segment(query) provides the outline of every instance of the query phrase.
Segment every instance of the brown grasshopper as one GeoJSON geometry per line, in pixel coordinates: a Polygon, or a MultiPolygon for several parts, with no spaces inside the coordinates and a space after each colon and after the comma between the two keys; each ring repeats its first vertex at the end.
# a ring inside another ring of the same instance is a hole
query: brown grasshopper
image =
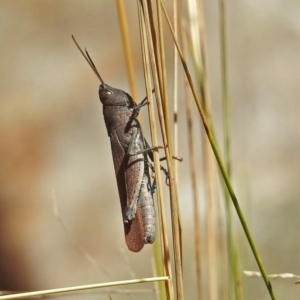
{"type": "Polygon", "coordinates": [[[141,126],[137,118],[140,108],[148,103],[145,98],[140,104],[136,104],[130,95],[123,91],[112,87],[106,84],[101,77],[87,51],[84,52],[80,47],[73,36],[72,37],[74,42],[100,81],[99,92],[99,96],[100,100],[103,105],[103,111],[104,119],[110,141],[121,206],[123,217],[126,243],[130,251],[138,252],[143,248],[144,244],[153,243],[155,239],[155,212],[151,189],[149,170],[148,155],[153,161],[153,155],[152,150],[156,150],[164,147],[150,147],[143,135],[141,126]]]}

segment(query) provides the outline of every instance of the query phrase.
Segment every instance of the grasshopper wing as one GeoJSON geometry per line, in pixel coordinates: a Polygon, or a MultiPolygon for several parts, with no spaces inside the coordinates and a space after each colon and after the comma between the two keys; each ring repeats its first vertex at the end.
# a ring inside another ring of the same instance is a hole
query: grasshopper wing
{"type": "Polygon", "coordinates": [[[141,154],[132,156],[128,156],[125,149],[122,146],[115,130],[113,130],[110,136],[112,152],[116,176],[122,213],[123,216],[125,237],[126,243],[129,249],[134,252],[138,252],[144,247],[144,230],[141,209],[137,202],[142,180],[144,168],[144,156],[141,154]]]}

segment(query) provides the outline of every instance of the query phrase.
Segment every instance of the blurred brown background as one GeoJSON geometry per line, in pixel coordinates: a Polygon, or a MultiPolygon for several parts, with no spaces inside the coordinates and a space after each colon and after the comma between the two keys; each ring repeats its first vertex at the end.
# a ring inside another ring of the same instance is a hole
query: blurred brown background
{"type": "MultiPolygon", "coordinates": [[[[77,1],[73,0],[13,1],[0,0],[0,33],[1,37],[0,58],[0,102],[0,289],[14,291],[35,290],[152,276],[152,247],[147,245],[139,255],[127,251],[123,236],[123,230],[109,141],[103,119],[97,91],[99,83],[70,38],[73,33],[82,47],[86,47],[107,83],[128,91],[128,85],[115,2],[100,0],[77,1]],[[55,204],[66,230],[55,215],[55,204]],[[95,260],[87,259],[87,252],[95,260]]],[[[229,82],[230,88],[233,168],[234,184],[262,258],[269,273],[300,273],[298,228],[300,228],[300,183],[300,124],[299,120],[300,72],[300,21],[299,17],[300,5],[299,1],[260,1],[227,1],[229,82]]],[[[186,148],[182,146],[179,153],[185,158],[180,167],[180,197],[183,223],[184,249],[184,276],[187,299],[192,299],[195,292],[195,273],[191,215],[190,183],[188,179],[188,160],[186,148]]],[[[210,85],[217,131],[221,132],[218,8],[217,1],[206,1],[205,10],[207,25],[210,85]]],[[[135,1],[126,1],[132,43],[136,46],[134,52],[140,99],[145,95],[140,54],[135,1]]],[[[236,224],[242,269],[258,270],[238,221],[236,224]]],[[[261,279],[243,278],[246,299],[270,299],[261,279]]],[[[293,284],[293,280],[276,280],[273,285],[279,299],[299,299],[300,287],[293,284]]],[[[93,291],[64,297],[71,299],[108,299],[107,295],[93,291]]],[[[184,115],[181,119],[180,146],[187,142],[184,115]]],[[[141,299],[139,295],[112,295],[113,299],[141,299]]],[[[142,299],[154,299],[154,294],[145,293],[142,299]]],[[[152,288],[152,284],[133,288],[152,288]]]]}

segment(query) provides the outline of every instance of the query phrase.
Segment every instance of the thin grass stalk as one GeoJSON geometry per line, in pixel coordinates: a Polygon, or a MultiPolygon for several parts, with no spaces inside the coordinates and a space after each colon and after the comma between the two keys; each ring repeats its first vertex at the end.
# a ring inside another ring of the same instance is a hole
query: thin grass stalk
{"type": "Polygon", "coordinates": [[[204,112],[208,117],[209,115],[208,121],[211,126],[211,119],[210,114],[211,116],[210,107],[210,101],[208,91],[208,86],[207,65],[207,61],[206,57],[207,57],[205,32],[204,17],[203,6],[203,2],[202,0],[198,2],[197,3],[197,10],[199,14],[198,17],[199,32],[200,50],[202,70],[202,80],[200,80],[200,88],[203,104],[204,112]]]}
{"type": "Polygon", "coordinates": [[[160,61],[161,63],[160,53],[157,39],[156,34],[154,12],[153,14],[152,4],[151,0],[147,0],[148,7],[148,11],[149,23],[151,30],[151,34],[153,47],[155,60],[156,60],[157,74],[160,84],[160,92],[162,95],[162,88],[163,90],[162,83],[162,73],[161,66],[162,68],[160,61]]]}
{"type": "Polygon", "coordinates": [[[154,48],[152,42],[151,35],[151,31],[148,14],[149,13],[146,0],[142,0],[143,2],[145,15],[147,38],[148,38],[150,58],[151,60],[152,72],[154,84],[156,95],[157,106],[158,110],[158,114],[161,126],[163,142],[165,147],[168,146],[165,150],[166,157],[169,174],[169,179],[170,198],[171,210],[172,230],[173,234],[174,256],[176,283],[177,299],[184,299],[182,271],[181,244],[180,234],[179,213],[178,200],[177,187],[175,182],[174,175],[172,160],[172,145],[171,140],[169,135],[167,138],[165,126],[170,124],[165,124],[164,115],[163,113],[161,96],[159,92],[160,90],[160,84],[158,78],[155,58],[154,53],[154,48]]]}
{"type": "MultiPolygon", "coordinates": [[[[148,0],[148,4],[149,10],[152,38],[154,46],[156,46],[155,56],[158,69],[158,76],[160,84],[161,90],[163,109],[166,127],[166,132],[168,141],[168,147],[172,146],[171,142],[171,127],[167,125],[170,124],[169,111],[168,92],[167,85],[166,68],[165,57],[164,42],[161,9],[158,0],[156,5],[157,11],[157,17],[158,39],[156,39],[155,28],[154,23],[154,19],[151,14],[152,10],[151,1],[148,0]]],[[[181,228],[180,217],[180,213],[178,210],[179,216],[178,220],[180,228],[180,240],[181,238],[181,228]]],[[[177,171],[175,171],[175,187],[178,183],[177,176],[177,171]]],[[[172,160],[173,164],[177,166],[177,160],[172,160]]],[[[175,155],[173,155],[177,157],[178,150],[175,155]]],[[[173,151],[169,150],[171,153],[173,151]]],[[[179,207],[179,204],[176,205],[179,207]]]]}
{"type": "MultiPolygon", "coordinates": [[[[169,117],[168,113],[169,111],[169,107],[167,89],[166,69],[165,60],[164,42],[163,33],[163,29],[162,22],[161,9],[158,0],[156,0],[157,16],[158,39],[158,44],[157,42],[159,55],[157,61],[157,62],[160,67],[161,72],[161,76],[160,80],[161,86],[162,102],[163,106],[164,116],[166,119],[166,124],[169,124],[169,117]]],[[[167,135],[171,133],[167,131],[170,130],[169,126],[166,126],[166,129],[167,135]]],[[[151,5],[151,1],[148,0],[148,3],[150,7],[151,5]]]]}
{"type": "MultiPolygon", "coordinates": [[[[168,141],[171,141],[171,129],[169,125],[170,124],[169,111],[169,106],[167,88],[166,66],[165,59],[164,41],[163,34],[163,30],[161,13],[161,9],[159,4],[157,1],[157,18],[158,38],[156,38],[156,32],[155,28],[154,19],[152,15],[152,5],[150,0],[147,0],[149,11],[149,19],[151,31],[151,36],[153,43],[153,47],[157,46],[156,47],[156,51],[154,52],[156,65],[158,72],[157,72],[160,89],[160,92],[162,104],[165,128],[166,134],[168,141]]],[[[168,150],[173,153],[170,149],[172,149],[172,143],[168,145],[168,150]]]]}
{"type": "MultiPolygon", "coordinates": [[[[206,245],[206,241],[201,242],[201,238],[202,234],[201,229],[201,222],[200,203],[198,204],[200,201],[197,182],[196,167],[196,159],[195,152],[193,122],[192,109],[192,105],[188,89],[188,83],[185,78],[185,100],[187,121],[188,137],[189,152],[191,180],[192,184],[193,205],[193,209],[194,217],[193,215],[194,227],[195,253],[196,259],[196,273],[197,291],[198,295],[197,299],[201,300],[203,296],[202,273],[202,266],[201,243],[205,242],[206,245]]],[[[188,44],[186,41],[187,36],[182,34],[185,38],[183,46],[188,44]]],[[[183,26],[181,26],[181,31],[184,32],[183,26]]],[[[183,51],[185,51],[185,47],[183,47],[183,51]]]]}
{"type": "Polygon", "coordinates": [[[241,272],[240,261],[238,254],[237,247],[235,244],[233,255],[235,256],[233,257],[234,263],[234,270],[235,286],[235,292],[236,298],[237,300],[241,300],[245,297],[243,297],[242,280],[240,270],[241,272]]]}
{"type": "Polygon", "coordinates": [[[206,228],[207,238],[208,260],[208,275],[209,299],[216,300],[218,299],[218,282],[217,264],[217,260],[216,233],[216,210],[214,190],[214,186],[215,177],[213,171],[213,160],[211,148],[207,139],[205,135],[203,135],[203,159],[204,163],[205,183],[207,210],[206,228]]]}
{"type": "Polygon", "coordinates": [[[128,285],[133,284],[138,284],[147,282],[164,281],[168,280],[170,279],[166,276],[162,277],[157,277],[138,279],[122,281],[104,283],[96,284],[85,285],[70,287],[61,288],[46,290],[29,292],[13,294],[11,295],[0,296],[0,300],[22,299],[43,296],[65,293],[94,289],[103,288],[114,286],[128,285]]]}
{"type": "MultiPolygon", "coordinates": [[[[230,129],[229,96],[228,87],[227,58],[226,35],[226,23],[225,0],[219,0],[220,22],[220,31],[221,65],[222,92],[223,112],[223,119],[224,141],[224,161],[226,170],[228,174],[229,178],[231,178],[231,156],[230,129]]],[[[230,267],[229,278],[234,280],[235,299],[239,300],[243,300],[243,295],[241,281],[240,271],[238,267],[239,261],[236,244],[234,243],[232,227],[232,217],[230,201],[228,191],[224,188],[224,194],[226,206],[227,232],[227,243],[229,266],[230,267]]],[[[232,291],[231,287],[232,285],[230,279],[228,292],[229,294],[229,299],[233,299],[232,291]]]]}
{"type": "MultiPolygon", "coordinates": [[[[154,265],[153,267],[156,273],[156,275],[154,272],[154,276],[162,276],[165,274],[164,269],[164,264],[162,254],[162,248],[161,241],[156,238],[156,242],[153,244],[154,258],[154,265]]],[[[156,298],[161,300],[165,300],[170,299],[169,295],[168,297],[166,296],[170,294],[169,282],[171,281],[166,281],[164,282],[158,282],[156,285],[156,298]],[[158,295],[160,296],[158,298],[157,294],[158,295]]],[[[158,210],[158,215],[160,215],[160,207],[158,210]]],[[[160,228],[161,227],[157,228],[160,229],[160,228]]]]}
{"type": "MultiPolygon", "coordinates": [[[[147,38],[146,33],[145,22],[142,5],[139,0],[137,0],[138,6],[140,28],[142,45],[143,61],[145,76],[147,95],[148,99],[151,104],[149,107],[149,120],[150,124],[152,141],[154,145],[158,145],[157,132],[157,128],[155,120],[155,114],[154,110],[151,84],[151,71],[149,53],[148,51],[149,47],[147,38]]],[[[161,240],[161,251],[163,258],[164,269],[166,274],[170,277],[170,281],[165,281],[165,287],[167,294],[168,299],[174,300],[174,289],[173,285],[169,249],[167,236],[166,223],[165,212],[163,204],[163,193],[161,176],[160,171],[156,174],[157,189],[158,215],[159,213],[161,240]]],[[[160,170],[160,164],[159,160],[158,153],[154,153],[154,159],[155,169],[160,170]]],[[[156,242],[154,246],[156,255],[158,255],[158,247],[156,242]]],[[[162,299],[164,299],[165,295],[160,287],[162,299]]],[[[158,265],[156,270],[161,271],[160,265],[158,265]]],[[[155,263],[158,264],[158,258],[155,263]]]]}
{"type": "MultiPolygon", "coordinates": [[[[193,61],[194,69],[196,76],[196,80],[199,84],[200,92],[200,96],[201,100],[205,95],[205,89],[204,82],[206,82],[206,79],[204,78],[203,67],[201,61],[198,56],[197,54],[202,51],[198,48],[195,47],[195,42],[192,40],[196,37],[192,38],[191,34],[188,30],[187,26],[184,22],[182,27],[186,30],[184,32],[186,35],[188,42],[191,46],[191,52],[190,50],[192,61],[193,61]],[[199,49],[199,51],[196,51],[196,49],[199,49]]],[[[214,130],[210,112],[206,107],[203,109],[206,113],[206,116],[207,122],[210,126],[210,130],[214,136],[214,130]]]]}
{"type": "MultiPolygon", "coordinates": [[[[148,48],[149,48],[147,40],[146,33],[144,17],[139,1],[138,1],[139,22],[141,37],[142,52],[143,56],[144,73],[148,100],[150,104],[149,107],[149,119],[151,134],[151,139],[153,144],[156,145],[158,144],[157,136],[156,134],[157,130],[154,113],[152,92],[150,87],[151,83],[151,73],[149,59],[148,48]]],[[[160,246],[157,240],[154,245],[155,264],[158,274],[163,273],[161,266],[161,261],[164,265],[165,273],[171,275],[170,262],[165,259],[165,253],[168,252],[167,239],[167,234],[165,224],[165,218],[163,204],[163,194],[161,180],[161,175],[159,171],[158,171],[156,175],[157,191],[158,213],[161,226],[161,239],[162,243],[160,246]],[[163,255],[163,263],[161,260],[159,254],[162,253],[163,255]],[[159,248],[161,248],[161,253],[159,249],[159,248]]],[[[173,293],[172,280],[170,279],[169,281],[165,282],[165,286],[160,285],[160,294],[163,300],[166,298],[166,291],[169,299],[173,293]]],[[[154,159],[155,169],[159,170],[159,159],[157,158],[158,154],[154,152],[154,159]]]]}
{"type": "MultiPolygon", "coordinates": [[[[161,93],[164,106],[169,104],[165,104],[164,101],[168,99],[166,96],[167,94],[167,84],[166,77],[165,58],[164,45],[163,30],[161,18],[161,13],[159,8],[159,4],[158,6],[156,0],[156,5],[157,27],[157,33],[158,31],[157,40],[157,54],[156,63],[158,66],[159,71],[160,69],[160,76],[159,80],[161,87],[161,93]]],[[[155,36],[155,30],[154,23],[153,23],[152,38],[156,37],[155,36]]],[[[151,0],[147,0],[148,2],[148,7],[150,8],[152,7],[151,0]]],[[[149,20],[153,21],[153,18],[149,20]]],[[[149,13],[151,12],[149,9],[149,13]]],[[[165,110],[164,113],[166,113],[165,110]]]]}
{"type": "Polygon", "coordinates": [[[196,267],[197,294],[197,299],[201,300],[203,296],[202,276],[201,241],[201,225],[199,201],[200,200],[199,196],[197,180],[196,167],[196,160],[194,140],[194,136],[193,121],[191,100],[189,96],[188,85],[187,80],[185,86],[186,94],[186,112],[188,128],[188,140],[189,150],[190,172],[191,179],[192,185],[193,205],[193,209],[194,217],[193,215],[194,225],[194,235],[195,245],[196,267]]]}
{"type": "Polygon", "coordinates": [[[272,300],[276,299],[271,283],[268,278],[260,256],[257,250],[253,239],[241,209],[229,178],[223,163],[220,155],[213,135],[210,129],[203,109],[197,94],[189,71],[181,50],[179,46],[178,42],[175,38],[173,29],[170,21],[162,1],[161,0],[161,4],[167,21],[179,54],[183,67],[185,72],[199,112],[206,133],[208,137],[210,142],[221,172],[227,188],[239,218],[252,251],[262,275],[264,281],[272,300]]]}
{"type": "MultiPolygon", "coordinates": [[[[213,154],[207,138],[203,135],[203,159],[204,165],[205,183],[207,210],[207,236],[208,258],[209,264],[208,268],[209,284],[209,299],[214,300],[218,300],[218,283],[217,260],[217,255],[216,214],[216,199],[214,191],[214,183],[216,180],[215,174],[213,171],[214,165],[213,158],[213,154]]],[[[202,76],[199,82],[202,93],[202,99],[205,115],[211,115],[210,101],[208,89],[208,82],[206,62],[206,44],[204,20],[203,3],[200,1],[196,3],[198,16],[198,29],[200,45],[200,51],[199,53],[201,58],[202,72],[202,76]]],[[[212,124],[212,120],[210,118],[210,124],[212,124]]]]}
{"type": "MultiPolygon", "coordinates": [[[[224,259],[226,251],[226,244],[222,235],[217,237],[214,229],[216,225],[223,229],[222,219],[215,220],[215,216],[221,216],[220,205],[215,205],[215,201],[212,197],[217,195],[213,191],[214,186],[208,183],[217,181],[216,176],[211,159],[212,153],[207,149],[209,148],[207,139],[203,137],[203,153],[204,169],[205,167],[204,173],[206,176],[205,184],[206,190],[209,196],[207,201],[208,205],[207,222],[207,235],[208,241],[203,243],[208,246],[209,265],[211,266],[208,271],[210,279],[209,283],[210,298],[215,298],[216,294],[217,273],[216,264],[216,249],[219,249],[219,256],[221,268],[223,272],[222,278],[227,278],[227,259],[224,259]],[[210,171],[207,170],[208,166],[210,171]],[[214,176],[210,175],[211,172],[214,176]],[[217,242],[219,245],[217,248],[217,242]]],[[[186,36],[188,40],[190,51],[197,80],[199,83],[200,93],[203,100],[203,105],[212,133],[214,132],[210,111],[208,92],[208,85],[204,57],[205,59],[205,41],[203,36],[204,32],[204,24],[200,23],[202,25],[195,26],[195,22],[199,22],[205,18],[195,14],[200,11],[199,6],[194,2],[189,2],[191,26],[184,26],[186,36]],[[199,32],[201,32],[201,39],[199,36],[199,32]],[[190,6],[194,4],[192,8],[190,6]]],[[[228,293],[227,288],[228,284],[226,280],[222,280],[222,290],[220,295],[224,299],[228,293]]]]}
{"type": "MultiPolygon", "coordinates": [[[[218,213],[219,217],[217,222],[217,226],[221,229],[218,239],[220,252],[219,260],[220,268],[220,273],[219,278],[221,278],[220,283],[219,295],[222,300],[226,300],[230,299],[235,300],[235,297],[231,298],[229,294],[230,290],[228,285],[233,282],[227,277],[230,277],[230,273],[228,256],[227,245],[228,245],[227,240],[227,230],[226,209],[226,205],[225,201],[221,201],[218,206],[218,213]],[[223,210],[224,207],[224,212],[223,210]]],[[[227,190],[223,181],[221,181],[222,191],[227,190]]]]}
{"type": "MultiPolygon", "coordinates": [[[[163,123],[168,125],[163,128],[165,128],[167,135],[169,151],[172,153],[171,149],[172,145],[171,140],[171,132],[170,134],[171,129],[168,124],[170,124],[169,119],[169,109],[168,104],[166,72],[165,59],[163,37],[163,30],[161,18],[161,14],[159,5],[156,6],[157,10],[157,20],[158,26],[157,24],[159,34],[157,38],[153,12],[152,6],[152,2],[149,0],[147,0],[149,14],[149,22],[151,30],[151,37],[153,45],[155,62],[156,64],[157,74],[160,90],[161,99],[164,117],[163,117],[166,121],[163,123]]],[[[178,220],[180,229],[180,241],[181,239],[181,232],[180,215],[178,220]]],[[[175,187],[177,187],[177,180],[175,180],[175,187]]],[[[175,162],[172,160],[173,164],[175,162]]],[[[178,208],[180,206],[177,204],[178,208]]]]}
{"type": "MultiPolygon", "coordinates": [[[[157,60],[157,61],[160,66],[161,74],[161,79],[160,79],[162,90],[161,88],[162,94],[162,100],[163,108],[166,120],[166,124],[169,124],[169,115],[168,117],[169,107],[168,99],[167,84],[166,72],[165,55],[164,44],[163,29],[162,20],[161,9],[158,0],[156,0],[157,16],[158,42],[158,46],[159,60],[157,60]]],[[[166,131],[170,130],[169,126],[166,126],[166,131]]],[[[152,5],[151,4],[151,1],[148,0],[148,4],[152,5]]],[[[167,131],[167,135],[170,134],[167,131]]]]}
{"type": "Polygon", "coordinates": [[[117,7],[119,20],[122,39],[123,44],[123,48],[125,52],[125,56],[126,68],[129,81],[130,89],[133,99],[138,99],[136,82],[134,72],[133,61],[132,50],[131,52],[130,41],[128,31],[128,25],[126,17],[126,13],[123,0],[116,0],[117,7]]]}
{"type": "MultiPolygon", "coordinates": [[[[173,111],[174,127],[173,125],[174,135],[174,154],[177,158],[178,156],[178,103],[178,55],[176,50],[176,46],[174,44],[174,56],[173,65],[174,65],[173,82],[174,86],[173,91],[173,102],[174,104],[173,111]]],[[[177,0],[173,0],[173,20],[174,32],[177,39],[178,37],[178,5],[177,0]]],[[[174,164],[174,171],[175,181],[177,185],[178,183],[178,163],[175,159],[174,164]]]]}
{"type": "MultiPolygon", "coordinates": [[[[160,299],[166,300],[166,291],[164,290],[164,286],[162,287],[163,291],[163,295],[160,287],[159,282],[154,282],[154,287],[155,299],[159,300],[160,299]]],[[[158,268],[157,270],[156,262],[154,257],[151,258],[151,263],[152,269],[154,276],[158,276],[157,274],[158,268]]],[[[158,250],[158,255],[162,258],[161,254],[159,251],[159,249],[160,241],[156,243],[154,243],[153,248],[154,252],[157,248],[158,250]]],[[[163,265],[161,262],[160,264],[162,271],[162,275],[163,273],[163,265]]]]}
{"type": "MultiPolygon", "coordinates": [[[[217,253],[216,216],[216,204],[215,206],[216,199],[214,191],[214,182],[216,181],[215,174],[213,171],[213,161],[212,154],[209,144],[209,142],[205,135],[202,135],[203,155],[205,182],[204,180],[205,187],[207,208],[206,221],[208,258],[208,287],[209,299],[215,300],[218,299],[218,284],[217,261],[217,253]]],[[[190,1],[189,4],[189,12],[191,23],[189,27],[191,30],[191,44],[193,56],[198,62],[195,66],[199,68],[195,71],[199,74],[199,86],[201,93],[202,101],[204,109],[206,115],[210,115],[210,102],[208,90],[208,83],[206,63],[206,41],[205,36],[204,15],[202,6],[202,2],[190,1]]]]}
{"type": "MultiPolygon", "coordinates": [[[[151,139],[154,144],[157,144],[157,137],[153,136],[153,134],[156,135],[156,126],[155,119],[153,120],[153,116],[151,106],[153,106],[153,102],[152,93],[148,94],[150,88],[151,91],[151,77],[149,65],[149,58],[147,52],[148,51],[147,40],[144,38],[142,40],[143,50],[144,74],[145,78],[147,95],[149,103],[151,103],[149,106],[149,120],[152,139],[151,139]]],[[[156,240],[154,244],[154,253],[156,270],[160,275],[164,274],[164,269],[169,266],[164,265],[164,259],[160,256],[163,252],[162,249],[165,245],[160,245],[160,241],[156,240]]],[[[160,224],[164,223],[162,221],[163,218],[162,213],[163,210],[162,205],[162,196],[163,196],[160,172],[158,171],[156,177],[157,189],[157,194],[158,212],[160,224]]],[[[161,299],[167,299],[166,294],[170,295],[170,289],[169,282],[165,282],[165,284],[163,287],[160,283],[159,287],[161,299]]],[[[163,226],[161,226],[162,230],[161,231],[164,236],[166,235],[166,231],[163,226]]],[[[144,36],[145,32],[144,26],[140,29],[143,31],[142,35],[144,36]]],[[[154,164],[156,159],[154,156],[154,164]]],[[[155,157],[158,154],[154,154],[155,157]]],[[[166,240],[163,237],[162,240],[166,240]]],[[[158,170],[157,167],[154,167],[158,170]]]]}
{"type": "MultiPolygon", "coordinates": [[[[157,3],[158,35],[158,42],[159,56],[160,60],[159,62],[161,66],[161,71],[162,101],[165,121],[166,129],[166,133],[168,144],[168,149],[171,154],[171,157],[176,156],[173,152],[173,147],[171,129],[170,112],[167,89],[167,81],[166,68],[165,53],[164,44],[163,29],[162,18],[161,7],[158,0],[155,2],[157,3]]],[[[180,248],[182,253],[182,239],[181,234],[182,230],[180,218],[180,212],[178,209],[178,219],[180,239],[180,248]]],[[[177,187],[176,175],[174,174],[175,181],[173,186],[177,187]]],[[[172,158],[171,162],[174,166],[176,160],[172,158]]],[[[179,207],[178,198],[176,198],[177,202],[176,206],[179,207]]]]}
{"type": "MultiPolygon", "coordinates": [[[[221,74],[222,85],[223,119],[224,145],[224,161],[226,170],[228,174],[229,178],[231,178],[231,169],[230,146],[230,136],[229,123],[230,119],[229,112],[229,102],[227,80],[227,61],[226,36],[224,2],[223,0],[219,0],[220,18],[220,30],[221,74]]],[[[237,290],[235,290],[235,294],[233,296],[232,289],[232,279],[236,282],[235,274],[234,259],[235,248],[233,239],[232,224],[232,215],[231,211],[230,198],[228,192],[226,188],[224,188],[224,195],[226,206],[226,214],[227,244],[228,258],[230,271],[228,275],[229,283],[229,299],[237,299],[237,290]]]]}
{"type": "MultiPolygon", "coordinates": [[[[167,81],[166,66],[166,60],[164,44],[163,28],[162,19],[161,8],[158,0],[156,2],[157,11],[158,27],[158,42],[159,52],[161,60],[159,61],[161,65],[160,69],[162,73],[161,72],[162,78],[161,76],[162,86],[162,101],[165,120],[166,128],[166,132],[168,143],[168,150],[172,156],[176,156],[177,153],[173,153],[173,147],[171,131],[170,111],[168,97],[167,81]]],[[[174,167],[175,188],[177,189],[177,178],[175,170],[176,159],[172,160],[171,161],[174,167]]],[[[178,222],[180,229],[180,244],[182,249],[181,234],[180,212],[178,209],[178,222]]],[[[177,202],[177,207],[179,207],[179,203],[177,202]]],[[[178,193],[177,191],[176,189],[176,193],[178,193]]],[[[178,201],[178,197],[177,200],[178,201]]]]}

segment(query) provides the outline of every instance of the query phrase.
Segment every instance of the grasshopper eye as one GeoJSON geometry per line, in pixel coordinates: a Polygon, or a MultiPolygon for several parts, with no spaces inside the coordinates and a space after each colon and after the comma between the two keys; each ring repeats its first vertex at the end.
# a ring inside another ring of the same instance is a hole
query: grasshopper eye
{"type": "Polygon", "coordinates": [[[108,89],[100,87],[99,92],[100,93],[104,95],[112,95],[113,92],[108,89]]]}
{"type": "Polygon", "coordinates": [[[113,92],[107,89],[101,89],[100,87],[99,94],[101,100],[105,100],[109,98],[110,98],[110,97],[113,93],[113,92]]]}

